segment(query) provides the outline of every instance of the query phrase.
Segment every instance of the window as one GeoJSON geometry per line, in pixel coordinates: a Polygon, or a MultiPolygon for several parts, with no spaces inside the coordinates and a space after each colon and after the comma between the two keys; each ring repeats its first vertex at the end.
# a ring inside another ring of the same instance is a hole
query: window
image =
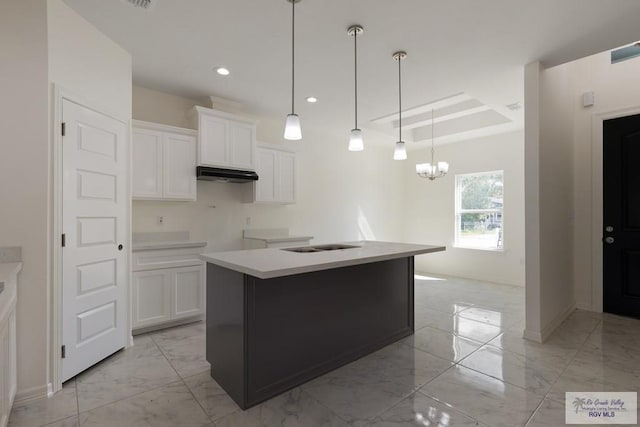
{"type": "Polygon", "coordinates": [[[456,175],[456,222],[455,246],[469,248],[487,250],[501,250],[503,246],[503,170],[490,172],[456,175]]]}

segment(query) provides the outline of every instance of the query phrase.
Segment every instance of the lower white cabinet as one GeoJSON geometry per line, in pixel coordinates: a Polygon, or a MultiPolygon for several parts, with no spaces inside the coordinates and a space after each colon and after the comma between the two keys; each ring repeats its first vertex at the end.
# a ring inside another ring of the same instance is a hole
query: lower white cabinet
{"type": "Polygon", "coordinates": [[[205,264],[199,260],[192,261],[192,265],[188,265],[190,257],[189,250],[157,250],[135,253],[134,257],[142,261],[133,265],[142,265],[152,268],[133,272],[132,291],[132,303],[133,331],[154,327],[171,326],[185,320],[196,320],[202,317],[205,311],[205,264]],[[157,265],[163,268],[153,268],[154,260],[157,265]],[[183,265],[178,268],[172,265],[183,265]]]}
{"type": "Polygon", "coordinates": [[[8,423],[8,419],[16,392],[17,385],[16,376],[16,334],[15,311],[10,314],[8,321],[0,327],[0,422],[0,426],[6,426],[8,423]]]}
{"type": "Polygon", "coordinates": [[[0,427],[4,427],[8,424],[8,420],[16,393],[17,385],[16,328],[17,282],[17,272],[8,278],[4,278],[0,279],[0,327],[0,427]]]}
{"type": "Polygon", "coordinates": [[[258,181],[254,183],[254,202],[274,203],[283,204],[291,204],[295,203],[296,179],[296,158],[295,153],[287,151],[268,148],[263,146],[259,146],[256,151],[256,171],[259,177],[258,181]]]}

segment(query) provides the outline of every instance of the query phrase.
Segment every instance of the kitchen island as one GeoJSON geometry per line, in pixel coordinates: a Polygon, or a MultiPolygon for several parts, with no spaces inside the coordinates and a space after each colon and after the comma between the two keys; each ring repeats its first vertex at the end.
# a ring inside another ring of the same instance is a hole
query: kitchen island
{"type": "Polygon", "coordinates": [[[414,255],[443,251],[445,247],[371,241],[361,241],[341,244],[284,249],[275,248],[211,253],[200,255],[207,264],[206,355],[211,367],[211,375],[239,406],[245,409],[409,335],[414,332],[414,255]]]}

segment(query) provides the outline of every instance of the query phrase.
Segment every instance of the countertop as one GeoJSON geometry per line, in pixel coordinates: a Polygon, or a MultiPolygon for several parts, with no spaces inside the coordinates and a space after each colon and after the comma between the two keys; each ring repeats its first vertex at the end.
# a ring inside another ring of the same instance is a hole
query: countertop
{"type": "Polygon", "coordinates": [[[302,242],[311,240],[315,236],[299,235],[290,235],[288,229],[284,228],[277,229],[251,229],[243,230],[243,238],[245,239],[260,240],[269,243],[279,243],[300,241],[302,242]]]}
{"type": "Polygon", "coordinates": [[[266,279],[309,272],[400,258],[422,254],[443,251],[447,248],[443,246],[423,245],[374,241],[344,242],[340,244],[360,246],[358,248],[308,253],[299,253],[286,251],[279,248],[256,249],[248,250],[206,253],[201,255],[202,260],[210,263],[259,278],[266,279]]]}
{"type": "Polygon", "coordinates": [[[11,311],[15,308],[17,301],[17,282],[16,275],[22,270],[22,262],[2,262],[0,265],[0,325],[4,325],[11,311]]]}
{"type": "Polygon", "coordinates": [[[22,267],[22,262],[8,262],[6,263],[0,263],[0,282],[7,282],[15,275],[21,271],[22,267]]]}

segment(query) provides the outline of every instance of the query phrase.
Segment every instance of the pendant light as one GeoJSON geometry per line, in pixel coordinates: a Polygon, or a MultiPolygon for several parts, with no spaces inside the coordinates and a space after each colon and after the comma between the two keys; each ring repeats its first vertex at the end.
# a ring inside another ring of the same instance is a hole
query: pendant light
{"type": "Polygon", "coordinates": [[[364,30],[362,26],[358,25],[354,25],[348,28],[348,34],[354,38],[354,79],[355,95],[354,99],[355,111],[355,124],[350,133],[350,138],[348,147],[349,151],[362,151],[364,148],[363,139],[361,131],[358,127],[358,85],[357,76],[358,78],[357,69],[357,37],[362,34],[364,30]]]}
{"type": "Polygon", "coordinates": [[[287,115],[284,132],[284,138],[287,140],[298,140],[302,139],[301,126],[299,116],[294,112],[295,76],[295,4],[302,0],[285,0],[292,4],[292,41],[291,45],[292,55],[292,68],[291,81],[292,85],[291,96],[291,113],[287,115]]]}
{"type": "Polygon", "coordinates": [[[399,120],[398,124],[399,134],[399,138],[395,145],[393,160],[403,160],[407,159],[407,154],[405,144],[402,138],[402,95],[401,72],[401,61],[406,58],[406,52],[402,51],[398,51],[393,54],[393,58],[398,62],[399,104],[399,120]]]}
{"type": "Polygon", "coordinates": [[[419,176],[423,178],[427,178],[432,181],[445,175],[446,175],[449,169],[449,163],[442,161],[435,162],[434,157],[434,130],[435,126],[434,115],[434,111],[432,108],[431,121],[431,163],[416,164],[416,172],[419,176]]]}

